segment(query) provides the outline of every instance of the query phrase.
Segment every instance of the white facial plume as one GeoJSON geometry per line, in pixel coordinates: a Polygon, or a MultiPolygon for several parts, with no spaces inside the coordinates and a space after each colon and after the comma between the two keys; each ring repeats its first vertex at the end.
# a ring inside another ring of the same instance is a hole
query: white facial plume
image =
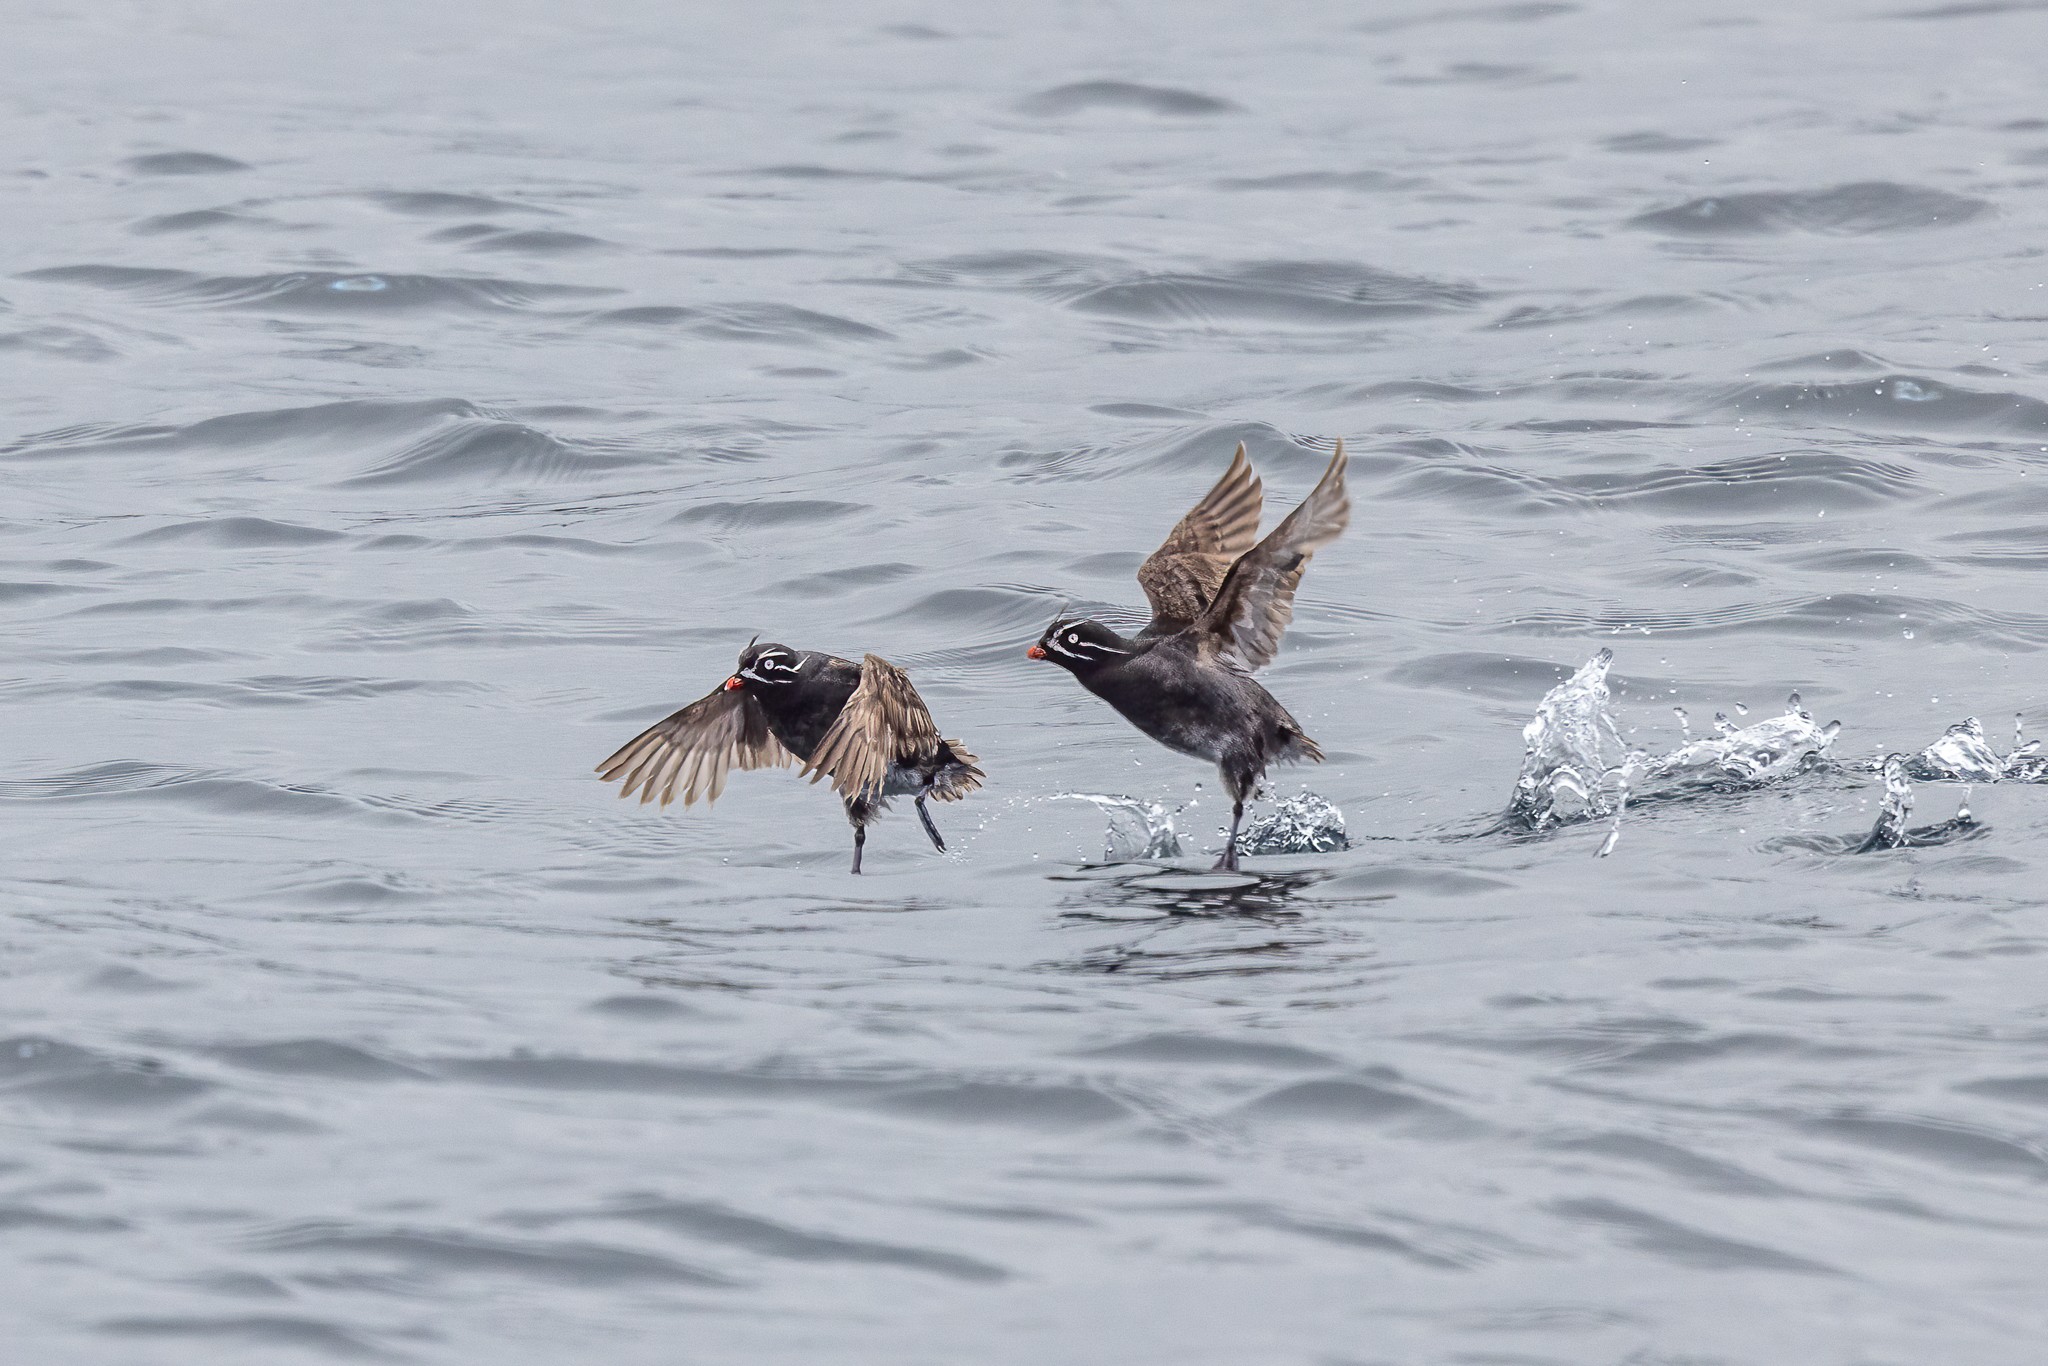
{"type": "Polygon", "coordinates": [[[1064,657],[1085,662],[1093,662],[1111,655],[1122,655],[1130,653],[1103,643],[1086,639],[1076,630],[1064,629],[1048,637],[1046,641],[1047,649],[1064,657]]]}
{"type": "Polygon", "coordinates": [[[762,684],[787,684],[796,682],[800,666],[796,659],[785,650],[773,649],[761,652],[748,667],[741,670],[739,676],[762,684]]]}

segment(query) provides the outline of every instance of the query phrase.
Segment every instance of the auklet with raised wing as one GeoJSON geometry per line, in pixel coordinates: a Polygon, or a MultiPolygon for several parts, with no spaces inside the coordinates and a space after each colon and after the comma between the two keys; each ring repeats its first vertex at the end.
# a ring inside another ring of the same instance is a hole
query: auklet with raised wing
{"type": "Polygon", "coordinates": [[[1245,803],[1272,762],[1320,761],[1323,753],[1288,711],[1250,675],[1270,661],[1292,616],[1294,594],[1310,557],[1346,529],[1351,509],[1343,481],[1346,458],[1341,439],[1323,476],[1303,501],[1262,540],[1256,540],[1263,490],[1241,443],[1227,471],[1140,568],[1137,576],[1152,608],[1152,621],[1133,639],[1096,621],[1056,619],[1026,654],[1059,664],[1146,734],[1180,753],[1213,761],[1234,804],[1229,838],[1214,871],[1238,870],[1237,841],[1245,803]]]}
{"type": "Polygon", "coordinates": [[[918,815],[936,850],[946,849],[926,807],[927,798],[955,801],[978,789],[985,774],[958,740],[942,739],[926,706],[903,670],[871,653],[859,664],[827,654],[772,644],[750,644],[739,657],[737,670],[718,689],[640,733],[596,768],[603,781],[622,780],[621,795],[669,804],[680,790],[686,808],[702,797],[709,805],[724,789],[728,772],[798,764],[814,783],[829,776],[855,833],[852,873],[860,873],[867,828],[896,796],[913,796],[918,815]]]}

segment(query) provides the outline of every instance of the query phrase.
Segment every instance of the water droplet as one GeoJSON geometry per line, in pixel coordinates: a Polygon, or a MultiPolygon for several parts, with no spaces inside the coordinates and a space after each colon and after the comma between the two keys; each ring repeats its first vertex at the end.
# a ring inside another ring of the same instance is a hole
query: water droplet
{"type": "Polygon", "coordinates": [[[1902,632],[1903,639],[1915,639],[1915,632],[1910,628],[1905,628],[1902,632]]]}
{"type": "Polygon", "coordinates": [[[372,275],[339,278],[330,282],[327,288],[339,292],[378,292],[389,288],[389,282],[381,277],[372,275]]]}

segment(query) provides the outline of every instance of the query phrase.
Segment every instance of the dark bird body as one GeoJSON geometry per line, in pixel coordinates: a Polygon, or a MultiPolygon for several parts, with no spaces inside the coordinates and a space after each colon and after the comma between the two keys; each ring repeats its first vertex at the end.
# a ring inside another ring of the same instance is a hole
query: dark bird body
{"type": "Polygon", "coordinates": [[[1147,643],[1142,636],[1134,644],[1145,646],[1118,667],[1075,672],[1084,687],[1107,702],[1147,735],[1181,754],[1216,762],[1226,775],[1233,770],[1263,771],[1269,761],[1321,759],[1320,752],[1291,716],[1265,688],[1247,675],[1228,668],[1209,667],[1188,640],[1175,636],[1147,643]]]}
{"type": "Polygon", "coordinates": [[[903,671],[872,653],[859,664],[827,654],[770,644],[749,646],[740,656],[736,671],[718,689],[645,730],[597,767],[603,780],[622,779],[621,795],[669,804],[680,790],[686,808],[701,797],[709,804],[723,791],[728,770],[797,765],[815,782],[830,776],[854,831],[853,873],[859,873],[867,828],[896,796],[912,796],[924,828],[938,851],[946,848],[926,806],[927,798],[955,801],[978,788],[984,775],[959,741],[941,739],[924,703],[903,671]]]}
{"type": "Polygon", "coordinates": [[[1147,735],[1179,753],[1215,762],[1234,805],[1229,838],[1216,870],[1237,870],[1237,839],[1245,803],[1272,762],[1320,761],[1321,750],[1280,703],[1250,675],[1271,660],[1292,614],[1293,596],[1312,553],[1341,534],[1349,520],[1349,501],[1342,482],[1346,459],[1340,441],[1329,466],[1309,496],[1265,538],[1255,543],[1263,490],[1240,445],[1226,473],[1141,567],[1138,576],[1154,615],[1138,636],[1128,639],[1100,622],[1056,620],[1029,651],[1030,657],[1058,663],[1147,735]]]}

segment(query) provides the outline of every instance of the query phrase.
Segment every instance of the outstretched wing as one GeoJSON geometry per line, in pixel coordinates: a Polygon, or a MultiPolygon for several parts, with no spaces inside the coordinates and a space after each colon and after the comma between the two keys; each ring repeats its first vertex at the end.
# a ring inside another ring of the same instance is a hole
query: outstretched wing
{"type": "Polygon", "coordinates": [[[760,704],[741,690],[720,688],[645,730],[596,767],[603,781],[622,779],[621,797],[629,797],[638,789],[643,805],[658,794],[663,807],[671,803],[679,787],[686,808],[702,797],[708,804],[722,794],[730,768],[749,770],[793,764],[794,756],[774,737],[760,704]]]}
{"type": "Polygon", "coordinates": [[[1137,577],[1152,608],[1154,631],[1194,621],[1208,607],[1234,562],[1254,545],[1262,506],[1262,483],[1250,468],[1244,444],[1240,443],[1227,470],[1201,501],[1180,520],[1157,550],[1141,565],[1137,577]]]}
{"type": "Polygon", "coordinates": [[[1330,464],[1314,489],[1268,536],[1238,560],[1193,630],[1204,636],[1204,649],[1213,649],[1247,672],[1265,666],[1276,653],[1280,638],[1292,618],[1294,593],[1310,557],[1317,549],[1335,539],[1347,527],[1351,508],[1343,480],[1347,459],[1340,439],[1330,464]]]}
{"type": "Polygon", "coordinates": [[[859,683],[803,768],[814,783],[829,775],[834,789],[844,797],[879,796],[892,762],[916,763],[934,754],[941,740],[931,715],[904,671],[876,655],[864,655],[859,683]]]}

